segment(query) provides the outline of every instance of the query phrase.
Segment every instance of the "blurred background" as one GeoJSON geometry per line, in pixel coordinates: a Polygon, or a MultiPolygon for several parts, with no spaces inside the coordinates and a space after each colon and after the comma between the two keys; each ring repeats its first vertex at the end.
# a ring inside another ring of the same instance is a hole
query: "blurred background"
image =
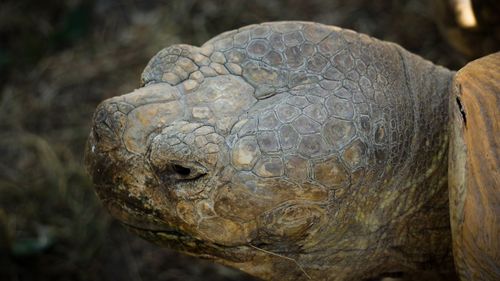
{"type": "MultiPolygon", "coordinates": [[[[480,30],[475,31],[476,38],[491,38],[485,43],[473,38],[474,48],[467,47],[467,41],[456,28],[455,18],[447,13],[446,6],[435,5],[446,1],[418,0],[379,1],[367,0],[259,0],[247,1],[225,0],[146,1],[130,0],[79,0],[59,1],[1,0],[0,5],[0,280],[256,280],[230,269],[161,249],[128,233],[106,213],[98,201],[83,167],[83,150],[94,108],[103,99],[129,92],[138,87],[140,74],[150,58],[163,47],[177,43],[197,45],[224,31],[254,23],[279,20],[308,20],[348,28],[396,43],[438,64],[457,69],[476,56],[498,48],[499,32],[492,37],[480,30]]],[[[486,9],[486,18],[492,18],[491,10],[486,9]]]]}

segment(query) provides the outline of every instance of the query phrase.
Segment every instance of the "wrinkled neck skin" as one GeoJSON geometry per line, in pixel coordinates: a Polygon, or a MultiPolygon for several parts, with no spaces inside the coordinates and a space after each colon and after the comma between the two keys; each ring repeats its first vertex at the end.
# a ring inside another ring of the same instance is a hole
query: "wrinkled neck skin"
{"type": "Polygon", "coordinates": [[[267,280],[361,280],[386,276],[425,277],[432,272],[442,279],[453,271],[447,188],[448,110],[448,94],[453,73],[411,54],[398,46],[347,30],[306,22],[280,22],[249,26],[220,35],[199,48],[187,45],[177,45],[164,49],[150,61],[143,74],[144,87],[131,93],[104,101],[96,111],[86,153],[86,164],[96,186],[97,194],[111,213],[132,231],[153,242],[194,256],[211,259],[267,280]]]}

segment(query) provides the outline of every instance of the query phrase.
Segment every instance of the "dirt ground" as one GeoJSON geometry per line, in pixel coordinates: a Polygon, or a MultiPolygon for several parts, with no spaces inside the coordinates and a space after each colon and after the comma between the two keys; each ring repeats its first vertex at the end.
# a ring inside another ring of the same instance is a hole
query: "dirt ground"
{"type": "Polygon", "coordinates": [[[467,60],[451,48],[440,35],[436,26],[431,1],[313,0],[262,0],[246,1],[224,0],[149,1],[127,0],[97,0],[45,1],[13,0],[0,3],[0,280],[255,280],[248,276],[230,269],[159,248],[128,233],[106,213],[97,200],[90,181],[83,168],[83,150],[94,108],[103,99],[128,92],[139,86],[139,75],[150,58],[163,47],[176,43],[199,45],[218,33],[252,23],[279,20],[307,20],[336,25],[366,33],[381,39],[396,42],[408,49],[436,63],[458,70],[467,60]]]}

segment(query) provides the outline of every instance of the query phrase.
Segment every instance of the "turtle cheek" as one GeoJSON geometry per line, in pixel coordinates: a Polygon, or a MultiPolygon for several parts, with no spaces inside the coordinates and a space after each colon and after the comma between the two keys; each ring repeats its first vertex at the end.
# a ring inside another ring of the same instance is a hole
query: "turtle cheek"
{"type": "Polygon", "coordinates": [[[246,245],[249,241],[253,240],[256,233],[256,223],[252,222],[242,223],[220,217],[213,217],[209,218],[203,218],[198,226],[198,231],[203,241],[206,240],[225,246],[235,246],[246,245]]]}
{"type": "Polygon", "coordinates": [[[274,242],[300,243],[305,243],[306,238],[310,235],[324,222],[325,218],[324,209],[320,206],[316,204],[300,203],[293,203],[287,202],[263,214],[258,218],[259,236],[259,240],[261,243],[270,244],[274,242]]]}
{"type": "Polygon", "coordinates": [[[182,231],[196,237],[201,240],[210,242],[226,246],[234,246],[243,245],[252,239],[251,235],[256,233],[256,225],[255,221],[245,222],[238,220],[230,219],[220,216],[214,209],[214,202],[210,199],[202,199],[200,200],[180,200],[176,202],[175,215],[177,220],[175,225],[182,231]]]}

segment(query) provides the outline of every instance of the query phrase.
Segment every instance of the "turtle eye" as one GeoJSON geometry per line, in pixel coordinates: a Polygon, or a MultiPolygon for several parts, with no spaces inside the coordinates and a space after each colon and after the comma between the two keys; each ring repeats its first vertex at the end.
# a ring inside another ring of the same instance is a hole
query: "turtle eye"
{"type": "Polygon", "coordinates": [[[183,166],[174,164],[172,167],[173,171],[177,173],[180,176],[184,176],[186,177],[190,175],[191,173],[191,169],[183,166]]]}
{"type": "Polygon", "coordinates": [[[206,168],[196,163],[183,164],[175,163],[171,163],[160,173],[160,177],[165,181],[172,180],[195,180],[207,174],[206,168]]]}

